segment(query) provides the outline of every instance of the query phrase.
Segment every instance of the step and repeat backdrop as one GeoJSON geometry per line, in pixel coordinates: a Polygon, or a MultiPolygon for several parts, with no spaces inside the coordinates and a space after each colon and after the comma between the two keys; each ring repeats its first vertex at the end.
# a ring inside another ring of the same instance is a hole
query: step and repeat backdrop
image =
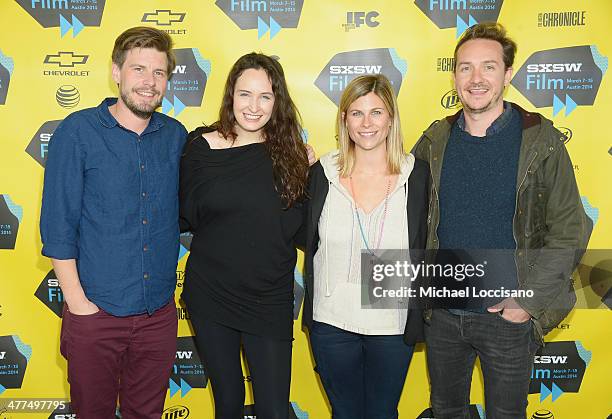
{"type": "MultiPolygon", "coordinates": [[[[0,235],[0,398],[69,399],[65,360],[59,355],[59,335],[63,297],[49,260],[40,255],[39,219],[43,175],[49,141],[60,121],[73,111],[98,105],[103,98],[118,94],[110,76],[110,57],[115,37],[129,26],[148,25],[167,31],[175,41],[177,64],[160,111],[180,120],[189,129],[216,119],[224,82],[232,63],[246,52],[257,51],[277,56],[284,67],[291,93],[303,117],[306,139],[321,155],[335,148],[334,119],[340,94],[350,80],[360,74],[383,73],[391,80],[398,96],[407,150],[432,121],[457,111],[460,105],[452,83],[453,51],[457,38],[468,26],[481,21],[503,22],[519,48],[506,98],[550,118],[562,132],[574,165],[584,206],[595,224],[590,249],[609,249],[612,245],[612,200],[609,183],[612,173],[612,143],[608,120],[612,112],[612,97],[608,67],[612,46],[609,29],[612,18],[612,3],[608,0],[395,0],[365,1],[351,0],[2,0],[0,4],[0,235]]],[[[534,419],[606,418],[612,411],[609,389],[611,372],[610,281],[612,259],[596,251],[582,264],[576,277],[579,297],[596,302],[591,310],[576,310],[545,338],[548,343],[535,358],[527,417],[534,419]],[[598,287],[580,287],[585,278],[598,281],[598,287]]],[[[179,318],[178,349],[162,418],[212,418],[212,398],[206,372],[195,349],[188,314],[180,301],[190,237],[182,236],[177,271],[176,305],[179,318]]],[[[303,290],[300,259],[295,272],[295,336],[291,396],[292,418],[330,418],[329,408],[314,370],[308,342],[299,325],[303,290]]],[[[429,389],[423,348],[419,346],[411,364],[400,406],[400,418],[429,418],[429,389]]],[[[75,418],[68,403],[57,403],[45,412],[21,414],[0,411],[0,418],[75,418]]],[[[485,418],[482,378],[478,365],[474,372],[471,398],[473,418],[485,418]]],[[[244,418],[256,418],[252,398],[247,390],[244,418]]],[[[250,377],[245,371],[244,382],[249,391],[250,377]]]]}

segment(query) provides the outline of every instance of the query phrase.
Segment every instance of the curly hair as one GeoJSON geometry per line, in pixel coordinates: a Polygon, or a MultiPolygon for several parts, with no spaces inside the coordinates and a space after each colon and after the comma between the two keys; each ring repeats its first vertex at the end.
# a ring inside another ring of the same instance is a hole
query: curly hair
{"type": "Polygon", "coordinates": [[[233,111],[234,91],[237,80],[246,69],[264,69],[271,83],[275,101],[270,119],[263,128],[263,137],[273,164],[273,170],[276,187],[287,209],[305,195],[308,172],[308,158],[302,139],[301,119],[298,111],[290,96],[282,67],[278,61],[267,55],[256,53],[249,53],[239,58],[230,71],[225,84],[223,97],[219,113],[219,120],[210,127],[217,129],[224,138],[234,141],[238,137],[235,131],[236,119],[233,111]]]}

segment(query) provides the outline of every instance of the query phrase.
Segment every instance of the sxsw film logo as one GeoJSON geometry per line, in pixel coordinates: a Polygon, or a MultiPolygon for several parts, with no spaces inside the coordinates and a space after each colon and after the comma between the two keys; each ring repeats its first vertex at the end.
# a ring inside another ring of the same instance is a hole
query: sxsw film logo
{"type": "Polygon", "coordinates": [[[12,58],[4,55],[0,49],[0,105],[5,105],[11,77],[14,69],[14,62],[12,58]]]}
{"type": "Polygon", "coordinates": [[[555,419],[554,415],[551,411],[544,409],[540,409],[533,413],[530,417],[530,419],[555,419]]]}
{"type": "Polygon", "coordinates": [[[59,27],[61,37],[63,37],[71,30],[74,38],[87,26],[94,26],[99,27],[101,22],[106,0],[16,0],[16,2],[44,28],[55,27],[59,27]]]}
{"type": "MultiPolygon", "coordinates": [[[[485,419],[485,414],[483,406],[479,404],[473,404],[468,407],[469,413],[469,419],[485,419]]],[[[432,409],[428,408],[421,413],[416,419],[435,419],[432,409]]]]}
{"type": "Polygon", "coordinates": [[[168,34],[177,35],[183,35],[187,33],[187,29],[182,29],[166,28],[172,26],[176,23],[183,23],[186,13],[182,12],[174,12],[169,9],[158,9],[153,12],[148,12],[144,13],[141,22],[148,23],[153,23],[157,26],[161,27],[160,29],[168,34]]]}
{"type": "Polygon", "coordinates": [[[534,358],[534,364],[532,372],[529,393],[534,394],[540,393],[540,402],[544,401],[549,395],[554,403],[562,394],[567,392],[578,393],[587,367],[591,360],[592,352],[585,349],[582,345],[580,341],[559,341],[547,343],[545,347],[539,349],[534,358]]]}
{"type": "MultiPolygon", "coordinates": [[[[290,402],[289,409],[289,414],[288,419],[308,419],[309,417],[308,413],[300,408],[296,402],[290,402]]],[[[245,405],[243,413],[243,419],[257,419],[258,417],[256,411],[256,405],[245,405]]]]}
{"type": "Polygon", "coordinates": [[[181,397],[183,397],[193,388],[206,388],[208,379],[201,361],[196,349],[193,336],[177,337],[177,350],[172,372],[169,382],[170,397],[173,397],[176,393],[181,392],[181,397]]]}
{"type": "Polygon", "coordinates": [[[20,389],[24,378],[27,366],[32,354],[32,347],[22,342],[19,336],[13,335],[7,336],[0,336],[0,396],[7,389],[20,389]]]}
{"type": "Polygon", "coordinates": [[[458,95],[456,89],[452,89],[445,93],[442,97],[440,101],[441,106],[446,109],[456,109],[462,106],[458,95]]]}
{"type": "Polygon", "coordinates": [[[186,107],[197,107],[201,106],[207,81],[210,76],[211,70],[211,63],[201,55],[197,48],[186,48],[182,49],[174,49],[176,60],[176,64],[173,74],[172,79],[168,82],[168,86],[162,102],[162,112],[167,115],[173,107],[174,109],[174,116],[178,116],[186,107]]]}
{"type": "Polygon", "coordinates": [[[349,30],[358,28],[364,25],[371,28],[376,27],[380,24],[376,19],[380,14],[376,11],[362,12],[364,11],[349,11],[346,15],[346,22],[342,25],[347,33],[349,30]]]}
{"type": "Polygon", "coordinates": [[[608,58],[600,54],[595,45],[586,45],[539,51],[531,55],[512,79],[511,84],[537,108],[553,106],[553,117],[565,107],[565,116],[567,116],[580,105],[593,105],[603,77],[608,67],[608,58]]]}
{"type": "Polygon", "coordinates": [[[404,77],[407,71],[408,66],[406,61],[398,55],[394,48],[378,48],[374,49],[361,50],[338,53],[328,62],[316,80],[315,85],[333,102],[338,106],[342,92],[351,80],[361,75],[374,74],[383,74],[390,80],[396,95],[398,94],[404,77]]]}
{"type": "Polygon", "coordinates": [[[59,317],[62,317],[62,313],[64,304],[63,294],[60,287],[58,278],[52,269],[44,278],[36,290],[34,294],[40,301],[59,317]]]}
{"type": "Polygon", "coordinates": [[[178,405],[176,406],[172,406],[164,410],[162,413],[161,419],[185,419],[189,417],[190,411],[187,406],[178,405]]]}
{"type": "Polygon", "coordinates": [[[9,195],[1,194],[0,197],[0,249],[14,249],[18,233],[19,227],[23,217],[23,208],[13,202],[9,195]]]}
{"type": "Polygon", "coordinates": [[[49,142],[54,132],[62,121],[62,120],[45,121],[35,134],[25,150],[28,154],[42,166],[44,167],[46,162],[49,142]]]}
{"type": "Polygon", "coordinates": [[[258,39],[262,38],[269,30],[271,40],[275,37],[282,28],[296,28],[299,22],[304,0],[287,0],[283,1],[275,0],[217,0],[215,4],[242,30],[257,29],[258,33],[258,39]]]}
{"type": "Polygon", "coordinates": [[[438,28],[443,29],[456,27],[456,37],[458,37],[469,27],[474,25],[479,22],[488,22],[497,21],[503,4],[503,0],[415,0],[415,4],[438,28]]]}
{"type": "Polygon", "coordinates": [[[52,68],[43,70],[43,76],[68,76],[83,77],[89,75],[89,70],[80,70],[79,66],[86,64],[89,58],[89,55],[85,55],[77,54],[73,51],[60,51],[55,54],[49,54],[45,56],[43,63],[52,68]]]}

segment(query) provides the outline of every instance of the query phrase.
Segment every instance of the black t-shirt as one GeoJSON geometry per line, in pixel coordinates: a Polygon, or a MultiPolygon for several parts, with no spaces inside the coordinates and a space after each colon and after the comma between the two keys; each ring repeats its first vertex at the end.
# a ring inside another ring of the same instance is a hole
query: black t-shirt
{"type": "Polygon", "coordinates": [[[288,339],[292,338],[294,269],[297,258],[294,239],[302,221],[302,213],[298,205],[286,210],[275,187],[271,158],[264,142],[224,149],[211,149],[207,141],[201,136],[204,131],[200,128],[189,134],[181,164],[180,199],[181,224],[183,229],[191,231],[194,235],[186,267],[184,289],[182,295],[191,315],[199,315],[233,328],[257,335],[288,339]]]}

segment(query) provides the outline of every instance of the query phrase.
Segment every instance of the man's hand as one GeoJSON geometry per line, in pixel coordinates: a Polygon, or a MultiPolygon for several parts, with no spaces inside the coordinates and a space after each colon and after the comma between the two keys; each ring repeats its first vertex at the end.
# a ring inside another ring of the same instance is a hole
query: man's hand
{"type": "Polygon", "coordinates": [[[308,158],[309,166],[312,166],[317,160],[316,155],[314,149],[311,145],[307,144],[305,144],[306,149],[308,158]]]}
{"type": "Polygon", "coordinates": [[[86,300],[77,304],[69,304],[68,309],[71,314],[78,315],[89,315],[97,313],[99,311],[99,307],[95,304],[90,301],[91,300],[86,299],[86,300]]]}
{"type": "Polygon", "coordinates": [[[501,312],[501,316],[506,320],[513,323],[523,323],[529,321],[531,317],[530,314],[523,310],[513,298],[506,298],[499,303],[487,309],[490,313],[494,313],[501,312]]]}

